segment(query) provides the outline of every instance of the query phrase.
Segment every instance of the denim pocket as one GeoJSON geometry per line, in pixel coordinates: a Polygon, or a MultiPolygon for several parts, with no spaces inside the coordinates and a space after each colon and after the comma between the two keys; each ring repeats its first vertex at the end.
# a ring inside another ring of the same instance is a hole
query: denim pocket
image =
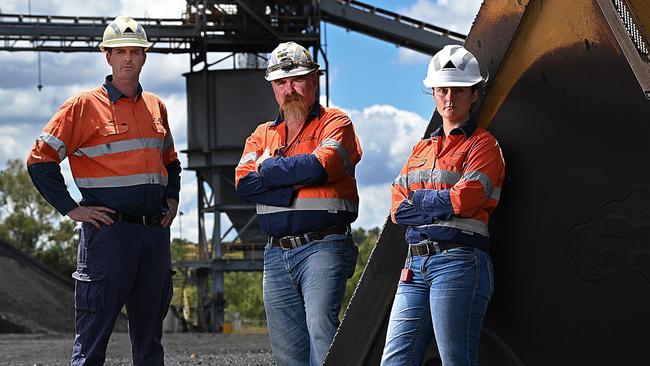
{"type": "Polygon", "coordinates": [[[448,249],[442,252],[443,255],[447,257],[456,259],[467,260],[473,259],[476,255],[475,248],[467,247],[458,247],[454,248],[448,249]]]}
{"type": "Polygon", "coordinates": [[[106,282],[105,280],[106,274],[103,272],[85,267],[76,269],[78,270],[71,275],[76,280],[75,287],[75,307],[79,310],[91,312],[100,312],[105,310],[105,290],[106,282]]]}

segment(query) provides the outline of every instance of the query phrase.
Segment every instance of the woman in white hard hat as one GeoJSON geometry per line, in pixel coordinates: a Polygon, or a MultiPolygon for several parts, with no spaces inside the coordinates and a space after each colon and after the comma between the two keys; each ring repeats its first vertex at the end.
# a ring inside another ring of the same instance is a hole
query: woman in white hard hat
{"type": "Polygon", "coordinates": [[[497,205],[504,176],[504,161],[497,141],[490,133],[477,126],[470,113],[472,105],[478,101],[480,88],[484,82],[477,59],[462,46],[451,45],[445,47],[431,59],[424,85],[432,90],[437,110],[443,121],[442,125],[427,138],[418,142],[391,188],[392,194],[391,219],[397,224],[407,227],[408,256],[399,281],[390,317],[385,346],[381,365],[421,365],[427,347],[434,335],[443,365],[477,365],[479,340],[483,321],[493,288],[492,266],[489,251],[488,218],[497,205]]]}

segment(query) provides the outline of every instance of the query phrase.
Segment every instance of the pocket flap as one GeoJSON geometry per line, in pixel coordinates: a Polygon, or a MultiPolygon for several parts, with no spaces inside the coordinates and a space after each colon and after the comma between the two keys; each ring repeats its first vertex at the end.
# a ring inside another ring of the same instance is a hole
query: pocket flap
{"type": "Polygon", "coordinates": [[[72,278],[79,281],[86,282],[96,282],[101,281],[105,279],[106,275],[105,273],[91,270],[87,268],[77,268],[77,270],[72,274],[72,278]]]}

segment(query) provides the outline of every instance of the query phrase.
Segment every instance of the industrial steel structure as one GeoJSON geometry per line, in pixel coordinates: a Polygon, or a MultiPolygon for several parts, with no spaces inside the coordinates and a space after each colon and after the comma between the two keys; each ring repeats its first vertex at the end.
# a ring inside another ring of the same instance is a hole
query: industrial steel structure
{"type": "MultiPolygon", "coordinates": [[[[239,200],[234,191],[234,168],[239,160],[245,139],[258,124],[274,116],[277,110],[274,100],[269,99],[263,75],[267,54],[280,42],[293,40],[311,49],[317,61],[322,64],[327,80],[328,62],[326,53],[321,47],[321,25],[326,22],[432,55],[447,44],[462,44],[464,35],[357,1],[341,0],[187,0],[185,13],[177,19],[139,19],[153,45],[149,52],[190,54],[190,73],[186,74],[188,110],[188,169],[196,171],[198,183],[199,243],[197,260],[175,263],[179,267],[189,270],[199,289],[198,318],[203,330],[221,331],[224,311],[224,273],[228,271],[258,271],[262,269],[261,254],[266,239],[256,223],[255,206],[239,200]],[[233,225],[221,236],[220,213],[225,213],[233,225]],[[233,70],[215,70],[214,64],[233,59],[233,70]],[[241,100],[258,100],[256,108],[236,108],[241,100]],[[209,52],[227,52],[227,56],[214,62],[208,60],[209,52]],[[236,238],[226,243],[223,238],[234,230],[236,238]],[[206,215],[212,215],[214,224],[210,229],[206,224],[206,215]],[[228,254],[234,251],[244,254],[236,259],[228,254]]],[[[87,17],[12,14],[0,14],[0,51],[96,52],[104,29],[114,16],[87,17]]],[[[329,95],[328,82],[322,86],[329,95]]]]}

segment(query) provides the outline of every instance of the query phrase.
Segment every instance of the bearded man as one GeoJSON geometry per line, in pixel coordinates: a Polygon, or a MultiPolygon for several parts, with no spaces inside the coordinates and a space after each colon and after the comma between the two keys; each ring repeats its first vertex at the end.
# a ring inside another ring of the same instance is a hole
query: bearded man
{"type": "Polygon", "coordinates": [[[322,365],[339,323],[338,317],[347,279],[354,273],[358,250],[351,236],[350,225],[357,217],[359,201],[354,174],[355,168],[361,157],[361,148],[350,118],[340,110],[322,107],[317,100],[319,76],[319,66],[305,48],[294,42],[281,43],[272,53],[265,79],[270,82],[279,108],[279,115],[275,120],[259,125],[246,142],[242,157],[236,169],[236,190],[243,199],[257,204],[257,213],[262,230],[269,236],[264,255],[264,277],[263,281],[264,301],[271,347],[278,365],[322,365]]]}

